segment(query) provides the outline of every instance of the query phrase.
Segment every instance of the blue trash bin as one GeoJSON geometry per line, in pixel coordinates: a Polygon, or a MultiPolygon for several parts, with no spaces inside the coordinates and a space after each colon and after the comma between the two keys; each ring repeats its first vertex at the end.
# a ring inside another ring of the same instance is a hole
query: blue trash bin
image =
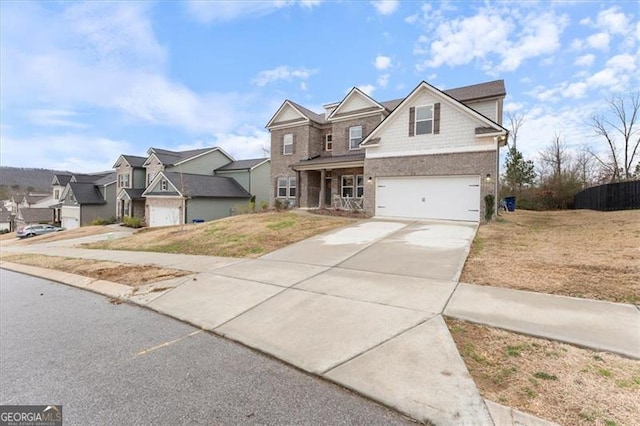
{"type": "Polygon", "coordinates": [[[507,210],[510,212],[514,212],[516,207],[516,197],[505,197],[504,199],[506,206],[507,210]]]}

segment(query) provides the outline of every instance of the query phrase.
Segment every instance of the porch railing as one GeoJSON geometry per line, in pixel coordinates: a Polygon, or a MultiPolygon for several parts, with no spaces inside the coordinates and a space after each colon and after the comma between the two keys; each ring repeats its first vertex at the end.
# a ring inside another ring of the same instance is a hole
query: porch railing
{"type": "Polygon", "coordinates": [[[341,197],[338,195],[333,195],[333,208],[337,209],[346,210],[363,210],[364,208],[363,204],[365,199],[362,197],[341,197]]]}

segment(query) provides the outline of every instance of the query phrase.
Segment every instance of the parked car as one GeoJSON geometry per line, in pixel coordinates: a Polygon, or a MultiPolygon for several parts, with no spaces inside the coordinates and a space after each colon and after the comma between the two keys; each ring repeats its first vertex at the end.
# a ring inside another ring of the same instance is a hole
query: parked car
{"type": "Polygon", "coordinates": [[[19,229],[16,233],[17,238],[23,238],[35,236],[53,232],[61,231],[62,228],[49,225],[29,225],[19,229]]]}

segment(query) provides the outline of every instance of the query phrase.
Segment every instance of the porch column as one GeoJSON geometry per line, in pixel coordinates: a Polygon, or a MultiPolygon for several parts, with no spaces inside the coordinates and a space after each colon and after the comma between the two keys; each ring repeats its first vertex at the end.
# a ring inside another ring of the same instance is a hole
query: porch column
{"type": "Polygon", "coordinates": [[[326,169],[321,169],[320,172],[320,179],[319,208],[325,208],[325,201],[326,197],[325,192],[325,186],[326,182],[325,181],[326,169]]]}

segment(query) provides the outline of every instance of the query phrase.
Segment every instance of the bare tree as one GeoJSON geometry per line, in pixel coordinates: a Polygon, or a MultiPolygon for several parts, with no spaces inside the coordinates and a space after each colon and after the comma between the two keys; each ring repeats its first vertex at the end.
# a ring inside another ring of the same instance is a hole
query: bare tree
{"type": "Polygon", "coordinates": [[[506,113],[510,124],[510,128],[509,135],[511,139],[513,149],[517,149],[517,142],[518,134],[519,130],[522,125],[524,118],[523,114],[518,115],[512,112],[506,113]]]}
{"type": "Polygon", "coordinates": [[[576,154],[574,164],[574,168],[576,173],[580,180],[583,189],[589,187],[594,181],[594,167],[593,156],[589,153],[588,148],[584,147],[576,154]]]}
{"type": "Polygon", "coordinates": [[[550,169],[554,178],[561,179],[563,172],[567,169],[571,159],[569,154],[559,132],[555,132],[553,139],[550,145],[544,148],[539,154],[542,167],[543,165],[543,170],[550,169]]]}
{"type": "Polygon", "coordinates": [[[609,156],[608,160],[599,155],[593,150],[588,150],[602,167],[611,174],[611,181],[627,180],[633,176],[633,164],[640,145],[640,132],[637,128],[640,111],[640,91],[630,95],[628,100],[622,97],[613,97],[608,100],[609,114],[593,115],[590,123],[596,134],[603,137],[607,143],[609,156]],[[621,136],[623,142],[618,142],[621,136]]]}

